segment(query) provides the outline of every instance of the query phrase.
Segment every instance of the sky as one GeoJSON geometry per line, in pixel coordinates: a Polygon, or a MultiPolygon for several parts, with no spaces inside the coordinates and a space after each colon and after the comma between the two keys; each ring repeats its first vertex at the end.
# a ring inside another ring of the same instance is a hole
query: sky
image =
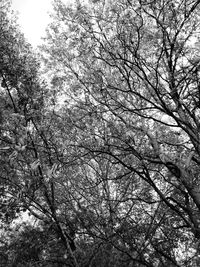
{"type": "Polygon", "coordinates": [[[47,25],[50,20],[48,14],[49,11],[52,10],[51,0],[12,0],[13,8],[18,14],[18,18],[19,18],[18,22],[20,26],[22,31],[27,39],[32,45],[34,47],[35,47],[40,44],[41,40],[41,38],[45,33],[45,29],[47,25]]]}
{"type": "MultiPolygon", "coordinates": [[[[12,0],[12,6],[14,10],[18,13],[18,18],[19,18],[18,22],[20,26],[22,31],[25,35],[26,38],[28,42],[30,42],[33,47],[35,47],[41,43],[41,38],[45,33],[45,29],[50,20],[48,13],[52,10],[52,7],[51,0],[12,0]]],[[[66,0],[63,2],[67,2],[70,0],[66,0]]]]}

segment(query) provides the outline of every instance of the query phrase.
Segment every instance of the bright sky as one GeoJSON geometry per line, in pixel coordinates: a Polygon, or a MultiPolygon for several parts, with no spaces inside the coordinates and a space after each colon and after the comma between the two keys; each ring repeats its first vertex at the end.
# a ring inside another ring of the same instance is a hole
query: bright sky
{"type": "Polygon", "coordinates": [[[49,12],[52,8],[51,4],[51,0],[12,0],[13,5],[13,9],[18,12],[19,21],[18,21],[21,27],[22,31],[29,42],[35,47],[40,43],[40,39],[45,33],[45,29],[49,21],[48,10],[49,12]]]}
{"type": "MultiPolygon", "coordinates": [[[[48,14],[48,12],[52,10],[52,6],[51,4],[52,0],[12,0],[13,8],[14,10],[18,12],[19,21],[18,21],[21,27],[22,31],[27,39],[32,45],[34,47],[36,47],[41,42],[41,38],[45,33],[45,29],[47,25],[50,21],[48,14]]],[[[64,2],[69,2],[69,0],[65,0],[64,2]]]]}

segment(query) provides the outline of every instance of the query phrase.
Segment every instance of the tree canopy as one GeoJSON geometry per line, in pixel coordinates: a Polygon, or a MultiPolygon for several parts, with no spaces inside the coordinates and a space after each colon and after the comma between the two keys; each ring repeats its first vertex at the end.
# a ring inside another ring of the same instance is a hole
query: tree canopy
{"type": "Polygon", "coordinates": [[[14,20],[6,15],[5,6],[1,6],[2,12],[0,41],[1,65],[0,115],[1,195],[1,221],[8,236],[2,244],[2,257],[8,266],[70,266],[91,267],[146,266],[150,267],[173,266],[199,266],[200,214],[200,146],[199,131],[200,127],[199,40],[199,23],[200,1],[194,0],[161,1],[123,0],[116,1],[100,0],[77,1],[68,6],[60,0],[54,0],[54,9],[43,45],[40,49],[40,55],[35,55],[18,29],[14,20]],[[25,212],[31,215],[32,220],[36,219],[36,225],[23,225],[16,235],[12,223],[15,217],[25,212]]]}

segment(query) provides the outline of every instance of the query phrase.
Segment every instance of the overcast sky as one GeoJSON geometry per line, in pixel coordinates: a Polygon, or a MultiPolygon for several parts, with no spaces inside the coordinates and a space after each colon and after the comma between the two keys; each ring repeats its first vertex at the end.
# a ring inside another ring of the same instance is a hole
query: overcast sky
{"type": "Polygon", "coordinates": [[[18,21],[21,27],[21,29],[28,41],[29,42],[35,47],[40,43],[40,38],[44,35],[45,31],[45,29],[49,21],[48,11],[52,10],[51,0],[12,0],[13,5],[13,9],[18,12],[19,21],[18,21]]]}

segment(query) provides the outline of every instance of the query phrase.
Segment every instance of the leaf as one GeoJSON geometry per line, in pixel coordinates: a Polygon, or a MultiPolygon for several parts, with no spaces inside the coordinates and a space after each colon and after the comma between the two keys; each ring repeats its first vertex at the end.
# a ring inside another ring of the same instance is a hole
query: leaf
{"type": "Polygon", "coordinates": [[[14,117],[24,119],[26,117],[24,115],[17,113],[12,113],[11,116],[14,117]]]}
{"type": "Polygon", "coordinates": [[[23,145],[23,147],[20,143],[19,145],[16,145],[15,148],[17,151],[24,151],[26,147],[26,145],[23,145]]]}
{"type": "Polygon", "coordinates": [[[31,162],[30,166],[32,170],[36,170],[40,164],[40,160],[39,159],[35,160],[32,164],[31,162]]]}
{"type": "Polygon", "coordinates": [[[192,153],[191,151],[186,161],[185,166],[186,168],[190,168],[189,167],[191,160],[195,153],[194,152],[193,150],[192,153]]]}
{"type": "Polygon", "coordinates": [[[54,163],[52,167],[52,174],[53,176],[56,175],[56,171],[58,167],[58,164],[56,163],[54,163]]]}
{"type": "Polygon", "coordinates": [[[0,147],[0,151],[5,151],[10,149],[10,147],[2,147],[1,149],[0,147]]]}
{"type": "Polygon", "coordinates": [[[24,145],[25,140],[26,136],[25,134],[24,136],[20,137],[18,142],[19,142],[20,145],[24,145]]]}
{"type": "Polygon", "coordinates": [[[9,155],[9,160],[12,165],[13,162],[16,158],[18,154],[18,153],[15,149],[15,152],[14,150],[10,156],[9,155]]]}
{"type": "Polygon", "coordinates": [[[56,171],[58,167],[58,164],[56,163],[54,163],[52,167],[52,168],[47,170],[47,175],[49,179],[50,179],[56,175],[56,171]]]}
{"type": "Polygon", "coordinates": [[[17,200],[21,201],[20,200],[22,199],[23,195],[23,190],[20,190],[17,195],[17,200]]]}

